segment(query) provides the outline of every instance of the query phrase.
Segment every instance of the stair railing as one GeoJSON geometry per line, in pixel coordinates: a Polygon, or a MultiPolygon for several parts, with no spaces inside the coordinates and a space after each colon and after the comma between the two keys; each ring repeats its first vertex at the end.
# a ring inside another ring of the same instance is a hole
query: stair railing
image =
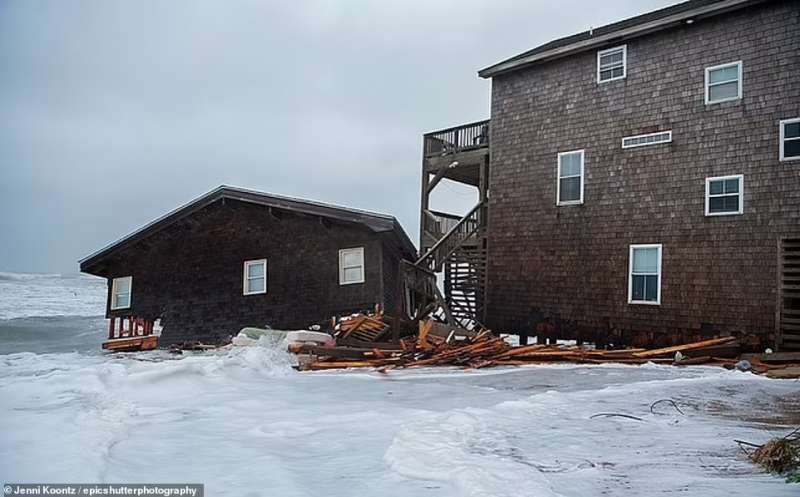
{"type": "Polygon", "coordinates": [[[483,226],[485,219],[485,201],[480,201],[463,217],[454,225],[426,252],[414,264],[436,272],[440,271],[445,260],[468,239],[472,236],[483,226]]]}

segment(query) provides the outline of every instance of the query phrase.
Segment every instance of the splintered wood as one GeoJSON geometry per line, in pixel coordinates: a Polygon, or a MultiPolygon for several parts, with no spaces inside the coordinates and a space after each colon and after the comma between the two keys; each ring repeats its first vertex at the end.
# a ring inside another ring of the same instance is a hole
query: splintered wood
{"type": "MultiPolygon", "coordinates": [[[[545,362],[608,363],[644,364],[648,362],[676,364],[716,364],[729,366],[737,361],[717,358],[703,352],[725,344],[734,345],[735,337],[717,338],[694,343],[652,350],[640,349],[598,350],[575,346],[541,345],[511,346],[504,339],[486,331],[476,333],[463,330],[442,330],[440,324],[427,320],[419,323],[419,331],[417,335],[401,341],[390,348],[367,347],[357,348],[340,346],[325,348],[307,345],[293,346],[292,352],[312,355],[316,360],[306,364],[306,369],[317,370],[370,367],[385,371],[396,368],[410,368],[424,366],[457,366],[469,368],[509,365],[520,365],[545,362]],[[676,352],[692,352],[694,357],[684,357],[676,362],[676,352]]],[[[365,324],[371,320],[380,321],[366,316],[358,316],[341,326],[340,337],[345,338],[366,329],[365,324]]],[[[373,325],[379,336],[386,331],[373,325]]]]}
{"type": "Polygon", "coordinates": [[[373,342],[377,341],[384,336],[389,329],[389,325],[383,322],[383,314],[376,314],[375,316],[359,315],[351,319],[342,321],[340,325],[340,332],[338,336],[341,339],[349,338],[364,342],[373,342]]]}

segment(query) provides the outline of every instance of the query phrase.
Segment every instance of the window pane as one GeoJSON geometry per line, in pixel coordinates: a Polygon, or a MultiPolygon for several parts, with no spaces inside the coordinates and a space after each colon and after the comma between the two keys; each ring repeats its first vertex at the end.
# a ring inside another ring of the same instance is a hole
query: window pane
{"type": "Polygon", "coordinates": [[[712,86],[709,89],[709,101],[715,101],[730,98],[738,97],[738,82],[734,81],[735,82],[726,83],[718,85],[712,86]]]}
{"type": "Polygon", "coordinates": [[[633,273],[656,273],[658,270],[658,248],[652,247],[654,248],[635,248],[633,254],[634,259],[633,264],[633,273]]]}
{"type": "Polygon", "coordinates": [[[614,71],[610,69],[608,70],[601,70],[600,75],[600,80],[603,81],[610,79],[614,77],[614,71]]]}
{"type": "Polygon", "coordinates": [[[559,202],[576,201],[580,201],[580,177],[564,178],[560,180],[560,195],[559,202]]]}
{"type": "Polygon", "coordinates": [[[785,140],[784,143],[784,156],[788,158],[789,157],[800,157],[800,140],[785,140]]]}
{"type": "Polygon", "coordinates": [[[722,180],[716,180],[710,182],[709,190],[711,195],[716,195],[724,193],[724,181],[722,180]]]}
{"type": "Polygon", "coordinates": [[[581,169],[581,153],[572,153],[570,154],[563,155],[560,157],[561,165],[561,170],[560,177],[580,175],[581,169]]]}
{"type": "Polygon", "coordinates": [[[361,265],[361,255],[359,251],[347,251],[343,253],[343,263],[344,267],[348,267],[359,266],[361,265]]]}
{"type": "Polygon", "coordinates": [[[611,71],[612,75],[612,77],[621,77],[623,74],[623,67],[621,66],[616,68],[611,71]]]}
{"type": "Polygon", "coordinates": [[[344,268],[344,282],[355,282],[363,280],[363,272],[361,267],[357,267],[353,268],[344,268]]]}
{"type": "Polygon", "coordinates": [[[605,54],[600,57],[601,66],[606,66],[611,65],[622,62],[622,49],[617,51],[605,54]]]}
{"type": "Polygon", "coordinates": [[[263,276],[255,278],[248,279],[248,293],[260,292],[264,292],[266,288],[265,285],[267,280],[263,276]]]}
{"type": "Polygon", "coordinates": [[[264,275],[264,263],[256,263],[254,264],[248,264],[248,278],[253,278],[260,277],[264,275]]]}
{"type": "Polygon", "coordinates": [[[709,211],[712,213],[724,212],[725,204],[724,197],[713,197],[709,199],[709,211]]]}
{"type": "Polygon", "coordinates": [[[739,181],[738,177],[733,179],[729,179],[725,180],[725,193],[738,193],[739,191],[739,181]]]}
{"type": "Polygon", "coordinates": [[[730,66],[713,70],[709,72],[709,84],[718,83],[723,81],[738,80],[738,66],[736,65],[730,66]]]}
{"type": "Polygon", "coordinates": [[[644,300],[653,302],[657,301],[658,285],[658,277],[655,275],[647,275],[649,276],[644,276],[645,280],[645,285],[644,300]]]}
{"type": "Polygon", "coordinates": [[[724,200],[724,206],[723,208],[725,212],[738,212],[739,208],[739,195],[730,195],[722,197],[724,200]]]}
{"type": "Polygon", "coordinates": [[[639,301],[644,300],[644,296],[645,276],[634,275],[632,278],[632,300],[636,300],[639,301]]]}
{"type": "Polygon", "coordinates": [[[800,137],[800,121],[795,123],[785,124],[784,127],[784,138],[795,138],[800,137]]]}
{"type": "Polygon", "coordinates": [[[118,294],[114,296],[114,303],[112,307],[117,308],[124,308],[129,307],[130,303],[130,293],[126,293],[122,294],[118,294]]]}
{"type": "Polygon", "coordinates": [[[115,292],[120,293],[126,293],[130,291],[130,287],[131,279],[127,277],[121,278],[115,278],[112,285],[115,292]]]}

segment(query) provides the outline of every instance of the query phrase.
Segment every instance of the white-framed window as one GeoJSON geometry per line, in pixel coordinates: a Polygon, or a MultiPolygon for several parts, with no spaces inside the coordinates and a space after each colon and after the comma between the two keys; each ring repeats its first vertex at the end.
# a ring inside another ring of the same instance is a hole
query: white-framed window
{"type": "Polygon", "coordinates": [[[800,118],[780,120],[779,126],[780,130],[780,148],[779,157],[780,161],[800,160],[800,118]]]}
{"type": "Polygon", "coordinates": [[[267,291],[267,259],[259,259],[257,260],[244,261],[243,278],[243,295],[265,294],[267,291]]]}
{"type": "Polygon", "coordinates": [[[733,175],[729,176],[713,177],[706,178],[705,216],[734,215],[743,213],[743,175],[733,175]]]}
{"type": "Polygon", "coordinates": [[[111,304],[111,310],[125,309],[130,308],[131,303],[132,283],[132,276],[128,276],[124,277],[120,277],[112,279],[111,304]]]}
{"type": "Polygon", "coordinates": [[[620,46],[603,50],[597,52],[597,80],[598,84],[625,78],[626,77],[627,55],[627,50],[626,45],[620,46]]]}
{"type": "Polygon", "coordinates": [[[660,305],[661,295],[662,244],[645,244],[643,245],[630,245],[629,262],[629,285],[628,302],[632,304],[639,304],[660,305]]]}
{"type": "Polygon", "coordinates": [[[341,249],[339,252],[339,281],[340,285],[363,283],[365,281],[364,270],[364,247],[357,247],[355,248],[341,249]]]}
{"type": "Polygon", "coordinates": [[[624,137],[622,140],[622,148],[633,148],[672,142],[672,132],[671,131],[665,131],[639,135],[624,137]]]}
{"type": "Polygon", "coordinates": [[[557,205],[566,205],[579,204],[583,203],[584,179],[584,150],[575,150],[577,151],[563,152],[558,154],[557,172],[557,205]]]}
{"type": "Polygon", "coordinates": [[[705,68],[705,104],[711,104],[740,99],[742,98],[742,61],[738,61],[705,68]]]}

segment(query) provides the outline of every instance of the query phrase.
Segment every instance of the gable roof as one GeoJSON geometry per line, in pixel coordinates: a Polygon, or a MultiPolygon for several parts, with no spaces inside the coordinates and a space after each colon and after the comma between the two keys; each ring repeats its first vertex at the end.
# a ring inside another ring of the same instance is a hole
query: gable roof
{"type": "Polygon", "coordinates": [[[344,222],[364,225],[375,233],[393,233],[401,253],[412,257],[416,257],[416,249],[398,221],[393,216],[302,199],[277,195],[240,188],[222,185],[153,221],[136,231],[89,255],[79,261],[81,271],[85,271],[106,257],[155,233],[179,220],[224,198],[295,212],[313,215],[344,222]]]}
{"type": "Polygon", "coordinates": [[[587,31],[552,41],[478,71],[480,77],[489,78],[523,68],[533,64],[567,56],[576,53],[597,48],[612,43],[617,43],[654,32],[675,27],[689,20],[695,20],[713,16],[759,3],[768,0],[691,0],[587,31]]]}

